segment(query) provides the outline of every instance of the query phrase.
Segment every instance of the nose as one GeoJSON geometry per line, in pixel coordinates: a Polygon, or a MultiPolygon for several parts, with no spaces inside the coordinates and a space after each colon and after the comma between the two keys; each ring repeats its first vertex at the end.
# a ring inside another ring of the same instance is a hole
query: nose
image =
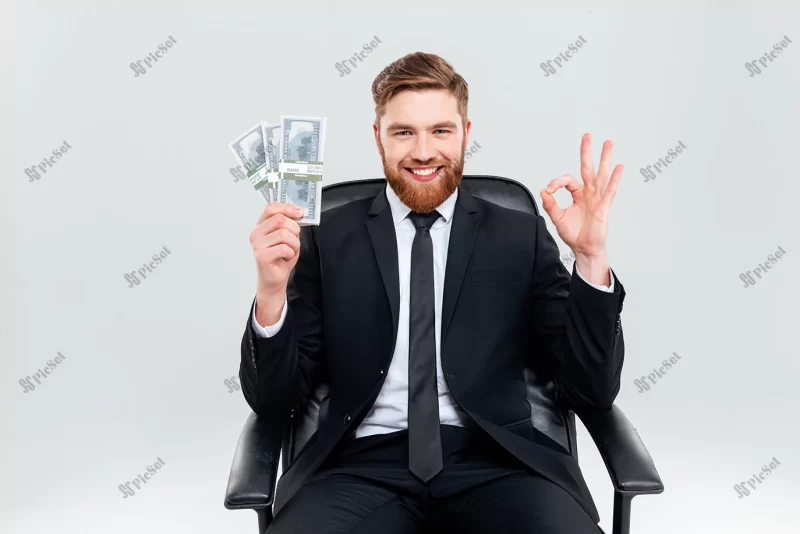
{"type": "Polygon", "coordinates": [[[435,148],[434,144],[430,138],[424,134],[417,137],[412,150],[411,157],[416,160],[424,162],[433,159],[436,155],[437,152],[435,148]]]}

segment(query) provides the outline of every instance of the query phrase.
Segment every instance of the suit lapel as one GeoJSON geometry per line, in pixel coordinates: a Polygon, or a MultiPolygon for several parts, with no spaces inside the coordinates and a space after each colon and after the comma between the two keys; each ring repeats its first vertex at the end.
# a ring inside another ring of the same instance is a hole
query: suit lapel
{"type": "MultiPolygon", "coordinates": [[[[442,309],[442,331],[441,338],[443,343],[454,310],[472,252],[482,216],[482,211],[472,195],[459,188],[449,241],[442,309]]],[[[390,207],[384,189],[373,200],[366,224],[391,309],[395,342],[399,323],[399,275],[396,234],[390,207]]]]}
{"type": "Polygon", "coordinates": [[[474,197],[465,191],[463,187],[459,187],[459,192],[453,218],[449,241],[442,308],[442,323],[441,342],[443,347],[448,327],[453,314],[466,271],[473,249],[478,230],[482,217],[482,212],[474,197]]]}
{"type": "Polygon", "coordinates": [[[379,269],[390,305],[392,316],[394,337],[396,341],[399,319],[399,305],[400,301],[399,288],[399,273],[397,247],[397,240],[391,211],[384,188],[375,198],[371,206],[366,224],[372,244],[379,269]]]}

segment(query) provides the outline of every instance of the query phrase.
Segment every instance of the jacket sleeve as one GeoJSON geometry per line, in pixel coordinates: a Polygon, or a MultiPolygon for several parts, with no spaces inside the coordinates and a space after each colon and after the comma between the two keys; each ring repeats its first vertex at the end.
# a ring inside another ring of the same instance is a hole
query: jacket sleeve
{"type": "Polygon", "coordinates": [[[559,398],[569,409],[606,408],[612,405],[620,389],[620,380],[624,357],[624,342],[620,317],[625,294],[624,288],[612,270],[613,291],[607,292],[591,286],[573,271],[571,276],[561,262],[557,245],[547,228],[543,216],[537,217],[532,297],[533,321],[531,328],[532,344],[531,358],[544,358],[552,371],[559,398]]]}
{"type": "Polygon", "coordinates": [[[324,360],[323,337],[321,276],[319,254],[316,239],[316,226],[306,226],[301,229],[300,238],[301,244],[300,257],[288,280],[285,321],[273,337],[257,336],[251,321],[255,304],[255,298],[252,303],[241,345],[240,379],[244,396],[253,411],[260,415],[267,415],[288,421],[291,411],[300,399],[306,395],[316,381],[324,360]]]}

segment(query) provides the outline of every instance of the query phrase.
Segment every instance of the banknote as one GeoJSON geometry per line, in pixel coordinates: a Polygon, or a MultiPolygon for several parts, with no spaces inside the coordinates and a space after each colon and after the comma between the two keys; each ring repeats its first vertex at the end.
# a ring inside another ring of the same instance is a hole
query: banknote
{"type": "Polygon", "coordinates": [[[274,124],[262,123],[262,134],[266,156],[267,176],[269,191],[273,202],[278,200],[280,148],[280,124],[274,124]]]}
{"type": "Polygon", "coordinates": [[[304,208],[304,217],[298,220],[299,225],[319,225],[320,219],[322,188],[322,175],[327,118],[289,115],[281,115],[280,120],[281,129],[280,142],[280,174],[279,201],[294,204],[304,208]]]}
{"type": "Polygon", "coordinates": [[[251,184],[261,195],[266,203],[274,202],[277,195],[269,190],[267,174],[267,161],[264,143],[262,126],[265,122],[262,121],[251,127],[228,145],[236,158],[246,170],[246,174],[251,184]]]}

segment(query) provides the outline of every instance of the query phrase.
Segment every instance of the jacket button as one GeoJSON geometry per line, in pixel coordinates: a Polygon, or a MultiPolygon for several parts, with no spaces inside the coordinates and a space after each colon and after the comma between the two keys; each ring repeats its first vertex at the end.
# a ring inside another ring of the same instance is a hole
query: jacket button
{"type": "Polygon", "coordinates": [[[350,414],[346,414],[344,418],[344,423],[347,424],[351,421],[351,417],[350,414]]]}
{"type": "Polygon", "coordinates": [[[380,372],[381,375],[385,374],[384,373],[384,369],[381,369],[380,372]]]}

